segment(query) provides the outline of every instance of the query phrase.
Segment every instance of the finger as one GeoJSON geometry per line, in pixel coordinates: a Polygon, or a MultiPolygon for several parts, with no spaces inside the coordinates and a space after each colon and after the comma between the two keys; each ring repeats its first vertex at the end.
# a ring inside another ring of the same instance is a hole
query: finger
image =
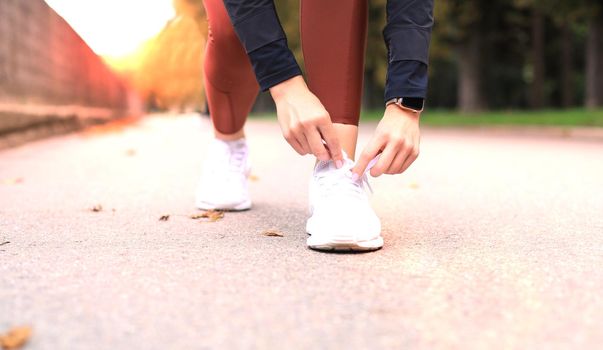
{"type": "Polygon", "coordinates": [[[386,173],[389,174],[398,174],[402,172],[402,167],[404,163],[404,162],[408,156],[408,152],[401,151],[396,154],[396,155],[391,165],[387,170],[386,173]]]}
{"type": "Polygon", "coordinates": [[[292,138],[289,142],[288,140],[289,143],[294,149],[297,153],[301,155],[305,155],[308,154],[308,153],[303,146],[296,138],[292,138]]]}
{"type": "Polygon", "coordinates": [[[342,164],[343,158],[342,152],[339,140],[334,127],[332,123],[328,122],[330,123],[319,126],[319,130],[322,137],[325,140],[328,151],[332,160],[334,161],[338,168],[340,168],[342,164]]]}
{"type": "Polygon", "coordinates": [[[400,172],[401,173],[407,170],[413,162],[417,159],[419,154],[419,151],[418,146],[417,148],[413,148],[409,153],[409,154],[404,163],[400,172]]]}
{"type": "Polygon", "coordinates": [[[330,160],[329,154],[322,141],[320,134],[316,128],[311,128],[306,130],[305,135],[308,141],[309,146],[312,154],[314,154],[319,160],[326,161],[330,160]]]}
{"type": "Polygon", "coordinates": [[[374,137],[364,149],[361,154],[355,166],[352,170],[355,178],[361,177],[364,173],[366,168],[372,159],[376,157],[381,149],[382,143],[374,137]]]}
{"type": "Polygon", "coordinates": [[[286,131],[282,133],[285,139],[298,154],[303,155],[307,154],[307,152],[305,152],[304,148],[296,138],[294,134],[289,130],[286,131]]]}
{"type": "Polygon", "coordinates": [[[399,149],[399,145],[389,142],[386,146],[379,159],[376,164],[370,171],[371,176],[377,177],[381,175],[386,172],[386,171],[391,165],[399,149]]]}
{"type": "Polygon", "coordinates": [[[305,155],[310,153],[309,148],[307,145],[307,141],[303,134],[303,130],[302,126],[299,122],[294,120],[291,123],[288,128],[288,132],[290,136],[290,140],[288,140],[297,152],[301,155],[305,155]]]}
{"type": "Polygon", "coordinates": [[[304,152],[304,155],[312,153],[307,139],[305,135],[302,133],[295,135],[297,141],[301,146],[304,152]]]}

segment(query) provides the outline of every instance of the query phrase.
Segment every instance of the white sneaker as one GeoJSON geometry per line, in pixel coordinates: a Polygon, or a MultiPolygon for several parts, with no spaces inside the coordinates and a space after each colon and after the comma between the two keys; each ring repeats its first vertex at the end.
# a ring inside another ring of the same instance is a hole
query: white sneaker
{"type": "Polygon", "coordinates": [[[310,217],[306,223],[306,232],[311,235],[307,240],[308,247],[316,250],[365,251],[380,249],[383,245],[383,239],[380,234],[381,230],[380,221],[371,207],[366,190],[369,186],[366,173],[356,181],[352,180],[350,171],[355,164],[344,154],[344,166],[338,170],[332,161],[318,163],[311,178],[309,195],[310,201],[310,217]]]}
{"type": "Polygon", "coordinates": [[[245,139],[241,139],[234,141],[225,141],[214,139],[208,150],[207,157],[205,161],[200,182],[196,194],[196,205],[199,209],[208,210],[229,210],[236,211],[251,209],[251,201],[249,196],[247,179],[250,172],[250,163],[248,159],[248,147],[245,139]]]}

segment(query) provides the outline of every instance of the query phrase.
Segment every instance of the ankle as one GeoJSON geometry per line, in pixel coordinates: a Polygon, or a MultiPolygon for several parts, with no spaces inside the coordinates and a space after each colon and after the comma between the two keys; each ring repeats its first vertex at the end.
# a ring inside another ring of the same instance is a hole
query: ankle
{"type": "Polygon", "coordinates": [[[227,142],[232,141],[237,141],[245,138],[245,134],[244,129],[242,129],[234,133],[230,133],[228,134],[222,133],[217,130],[214,129],[214,135],[216,139],[227,142]]]}
{"type": "Polygon", "coordinates": [[[347,154],[349,159],[353,161],[355,158],[355,154],[357,142],[358,134],[358,127],[355,125],[351,125],[338,123],[334,123],[334,125],[341,147],[347,154]]]}

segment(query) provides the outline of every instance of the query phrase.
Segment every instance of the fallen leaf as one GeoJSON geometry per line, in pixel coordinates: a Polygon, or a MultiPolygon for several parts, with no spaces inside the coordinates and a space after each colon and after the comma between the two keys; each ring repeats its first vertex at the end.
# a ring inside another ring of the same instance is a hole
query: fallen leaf
{"type": "Polygon", "coordinates": [[[224,212],[218,211],[212,211],[208,217],[211,222],[215,222],[223,218],[224,216],[224,212]]]}
{"type": "Polygon", "coordinates": [[[10,243],[10,241],[7,241],[0,243],[0,246],[2,246],[10,243]]]}
{"type": "Polygon", "coordinates": [[[24,182],[24,178],[22,177],[18,177],[16,178],[12,178],[4,179],[0,182],[3,184],[10,185],[20,184],[24,182]]]}
{"type": "Polygon", "coordinates": [[[99,204],[97,205],[96,205],[91,208],[90,207],[90,211],[95,212],[99,212],[103,210],[102,206],[99,204]]]}
{"type": "Polygon", "coordinates": [[[166,215],[162,215],[159,219],[159,221],[168,221],[170,217],[170,215],[168,214],[166,215]]]}
{"type": "Polygon", "coordinates": [[[249,180],[252,181],[256,182],[257,181],[259,180],[259,177],[255,175],[254,176],[253,174],[249,176],[249,180]]]}
{"type": "Polygon", "coordinates": [[[209,210],[203,212],[199,214],[194,214],[190,216],[190,218],[195,220],[200,219],[209,219],[207,220],[202,222],[215,222],[223,218],[224,216],[224,212],[215,210],[209,210]]]}
{"type": "Polygon", "coordinates": [[[272,229],[261,232],[263,233],[262,234],[262,235],[272,237],[284,237],[284,234],[279,231],[272,229]]]}
{"type": "Polygon", "coordinates": [[[136,150],[134,149],[129,149],[126,151],[126,155],[128,156],[132,156],[136,155],[136,150]]]}
{"type": "Polygon", "coordinates": [[[31,328],[27,326],[22,326],[20,327],[15,327],[11,329],[5,334],[0,336],[0,345],[4,350],[12,349],[12,350],[20,348],[25,345],[31,336],[32,332],[31,328]]]}

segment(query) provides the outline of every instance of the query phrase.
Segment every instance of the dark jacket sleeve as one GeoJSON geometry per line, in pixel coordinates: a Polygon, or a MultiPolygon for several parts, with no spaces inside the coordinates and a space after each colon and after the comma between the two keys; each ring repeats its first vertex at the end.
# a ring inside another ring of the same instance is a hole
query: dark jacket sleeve
{"type": "Polygon", "coordinates": [[[388,68],[385,91],[385,100],[398,97],[418,97],[425,98],[427,93],[428,73],[427,69],[428,63],[428,55],[431,32],[433,25],[433,0],[387,0],[387,24],[383,32],[386,45],[388,49],[388,68]]]}
{"type": "Polygon", "coordinates": [[[245,49],[250,59],[260,87],[263,91],[288,79],[301,74],[301,70],[287,44],[287,40],[277,15],[273,0],[223,0],[235,30],[245,49]]]}

